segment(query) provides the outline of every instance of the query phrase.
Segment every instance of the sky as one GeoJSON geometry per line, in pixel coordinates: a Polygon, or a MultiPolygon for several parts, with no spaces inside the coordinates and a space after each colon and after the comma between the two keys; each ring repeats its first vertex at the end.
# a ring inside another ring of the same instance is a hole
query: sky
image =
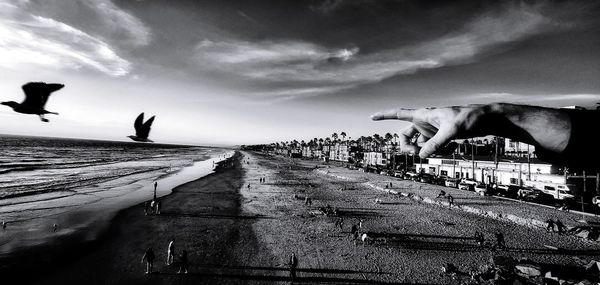
{"type": "Polygon", "coordinates": [[[155,142],[206,145],[234,145],[310,139],[344,131],[351,137],[400,132],[406,122],[371,122],[368,115],[378,111],[395,107],[413,108],[497,102],[519,103],[555,107],[575,105],[593,108],[600,99],[600,7],[597,1],[527,1],[329,0],[295,1],[109,0],[0,0],[0,101],[22,101],[21,85],[33,81],[66,84],[49,98],[46,109],[61,114],[47,116],[49,123],[43,123],[35,116],[16,113],[6,106],[0,106],[0,134],[7,134],[121,140],[134,133],[133,122],[140,112],[156,117],[150,136],[155,142]]]}

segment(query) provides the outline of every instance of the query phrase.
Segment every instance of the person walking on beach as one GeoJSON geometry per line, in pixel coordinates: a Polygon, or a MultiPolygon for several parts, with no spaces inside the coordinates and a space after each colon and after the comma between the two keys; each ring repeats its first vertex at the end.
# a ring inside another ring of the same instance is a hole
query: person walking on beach
{"type": "Polygon", "coordinates": [[[162,202],[158,201],[156,203],[156,214],[159,215],[160,215],[161,203],[162,202]]]}
{"type": "Polygon", "coordinates": [[[148,215],[149,207],[150,207],[150,203],[149,201],[145,201],[144,204],[144,213],[146,217],[148,215]]]}
{"type": "Polygon", "coordinates": [[[447,194],[447,198],[450,209],[453,205],[454,207],[454,200],[453,196],[449,194],[448,196],[447,194]]]}
{"type": "Polygon", "coordinates": [[[553,220],[551,219],[549,219],[546,221],[547,223],[546,231],[549,232],[554,232],[554,226],[555,224],[553,220]]]}
{"type": "Polygon", "coordinates": [[[3,230],[5,230],[7,226],[7,222],[5,220],[4,222],[3,220],[2,225],[3,230]]]}
{"type": "Polygon", "coordinates": [[[565,231],[565,226],[561,221],[557,219],[555,223],[557,228],[558,233],[562,235],[565,231]]]}
{"type": "Polygon", "coordinates": [[[171,265],[173,263],[174,259],[175,250],[174,245],[175,247],[174,242],[176,240],[172,239],[171,240],[168,246],[166,263],[167,265],[171,265]]]}
{"type": "Polygon", "coordinates": [[[475,239],[479,246],[482,247],[483,247],[485,242],[485,238],[483,234],[477,231],[475,233],[475,239]]]}
{"type": "Polygon", "coordinates": [[[295,253],[292,253],[292,254],[288,263],[289,268],[290,272],[290,276],[292,284],[295,280],[296,276],[296,271],[298,263],[295,253]]]}
{"type": "Polygon", "coordinates": [[[53,225],[53,232],[56,232],[58,227],[58,226],[55,222],[53,225]]]}
{"type": "Polygon", "coordinates": [[[145,252],[145,254],[143,255],[141,263],[145,263],[143,262],[146,261],[146,274],[152,273],[153,269],[153,264],[155,257],[152,247],[149,247],[145,252]]]}
{"type": "Polygon", "coordinates": [[[154,199],[150,202],[150,206],[149,210],[151,214],[154,214],[155,204],[156,206],[156,200],[154,199]]]}
{"type": "Polygon", "coordinates": [[[446,192],[443,190],[442,189],[436,198],[437,200],[437,198],[441,198],[446,197],[446,192]]]}
{"type": "Polygon", "coordinates": [[[343,218],[338,218],[335,223],[335,227],[338,227],[339,225],[340,230],[343,230],[343,218]]]}
{"type": "Polygon", "coordinates": [[[188,255],[186,250],[183,250],[181,255],[180,262],[180,268],[178,272],[179,273],[183,273],[187,274],[188,272],[188,255]]]}
{"type": "Polygon", "coordinates": [[[496,233],[497,248],[500,248],[505,249],[506,247],[503,233],[499,232],[496,233]]]}
{"type": "Polygon", "coordinates": [[[157,188],[157,182],[154,183],[154,188],[153,201],[157,199],[157,194],[156,196],[157,188]]]}

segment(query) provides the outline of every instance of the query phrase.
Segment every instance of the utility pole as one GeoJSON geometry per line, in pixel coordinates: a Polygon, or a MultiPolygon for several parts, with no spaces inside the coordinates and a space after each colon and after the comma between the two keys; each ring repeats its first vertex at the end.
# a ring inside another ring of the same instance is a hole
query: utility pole
{"type": "Polygon", "coordinates": [[[496,185],[497,187],[498,183],[498,162],[498,137],[495,137],[495,143],[494,160],[495,165],[494,178],[494,182],[496,185]]]}
{"type": "Polygon", "coordinates": [[[456,167],[455,152],[454,151],[452,155],[453,161],[453,169],[452,176],[449,177],[457,178],[456,177],[455,169],[456,167]]]}
{"type": "Polygon", "coordinates": [[[581,195],[581,198],[582,212],[586,212],[584,210],[584,198],[586,191],[586,173],[584,169],[583,172],[583,195],[581,195]]]}
{"type": "Polygon", "coordinates": [[[600,172],[597,172],[596,175],[596,194],[599,195],[600,195],[600,172]]]}
{"type": "Polygon", "coordinates": [[[530,153],[529,149],[530,145],[528,143],[527,146],[527,155],[528,171],[528,180],[531,181],[531,174],[530,157],[530,153]]]}
{"type": "Polygon", "coordinates": [[[472,164],[472,177],[473,181],[477,181],[475,177],[475,169],[474,152],[474,142],[472,139],[471,148],[472,164]]]}

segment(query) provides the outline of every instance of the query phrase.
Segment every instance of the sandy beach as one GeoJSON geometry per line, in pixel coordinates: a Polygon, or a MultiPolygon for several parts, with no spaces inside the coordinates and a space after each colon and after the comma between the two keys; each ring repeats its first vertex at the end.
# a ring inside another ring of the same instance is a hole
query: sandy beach
{"type": "Polygon", "coordinates": [[[477,270],[498,255],[530,259],[539,263],[573,269],[590,260],[600,258],[600,246],[576,238],[546,233],[542,230],[417,201],[396,195],[390,195],[359,183],[321,174],[328,167],[317,161],[303,161],[244,152],[221,164],[213,174],[175,188],[172,194],[162,198],[162,213],[158,216],[145,216],[141,205],[121,211],[111,224],[104,237],[92,246],[75,250],[57,247],[54,256],[59,262],[48,268],[39,268],[30,280],[35,284],[251,284],[289,284],[287,264],[290,253],[295,252],[299,259],[298,283],[373,284],[459,284],[467,280],[469,276],[443,274],[440,266],[451,262],[462,272],[477,270]],[[177,274],[179,264],[165,265],[167,246],[171,238],[175,239],[176,257],[184,249],[189,252],[189,274],[177,274]],[[472,234],[476,231],[483,232],[491,243],[494,232],[503,231],[508,249],[500,251],[478,248],[472,234]],[[392,238],[385,243],[378,241],[364,245],[353,240],[350,230],[351,224],[358,224],[362,220],[362,232],[386,234],[392,238]],[[157,256],[154,274],[144,274],[145,265],[140,262],[145,248],[153,246],[157,256]],[[327,205],[338,208],[338,217],[320,215],[318,209],[327,205]],[[304,205],[303,197],[312,197],[312,206],[304,205]],[[341,229],[335,224],[341,217],[344,223],[341,229]],[[560,247],[561,251],[548,249],[545,245],[560,247]],[[258,180],[265,177],[265,184],[258,180]]]}

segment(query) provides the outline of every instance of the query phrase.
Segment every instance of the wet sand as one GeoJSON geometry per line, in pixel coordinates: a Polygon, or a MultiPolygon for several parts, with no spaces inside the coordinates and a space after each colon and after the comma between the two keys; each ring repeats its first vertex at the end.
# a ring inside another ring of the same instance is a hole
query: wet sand
{"type": "Polygon", "coordinates": [[[222,269],[240,264],[237,260],[246,259],[259,249],[251,228],[251,221],[257,217],[240,215],[239,190],[243,182],[244,171],[240,166],[236,156],[231,162],[223,162],[214,173],[195,181],[180,186],[174,189],[172,194],[160,199],[162,205],[161,214],[145,216],[141,205],[124,210],[119,213],[102,239],[96,245],[78,250],[78,256],[71,255],[66,252],[57,252],[55,259],[64,264],[36,277],[33,284],[197,284],[199,280],[210,283],[217,277],[221,284],[223,276],[235,283],[236,275],[244,275],[244,269],[222,269]],[[179,267],[177,262],[170,266],[165,265],[167,244],[171,238],[175,238],[176,260],[183,249],[188,250],[190,263],[188,275],[177,274],[179,267]],[[154,266],[155,274],[144,275],[145,265],[140,262],[143,254],[148,246],[153,247],[157,258],[154,266]]]}

